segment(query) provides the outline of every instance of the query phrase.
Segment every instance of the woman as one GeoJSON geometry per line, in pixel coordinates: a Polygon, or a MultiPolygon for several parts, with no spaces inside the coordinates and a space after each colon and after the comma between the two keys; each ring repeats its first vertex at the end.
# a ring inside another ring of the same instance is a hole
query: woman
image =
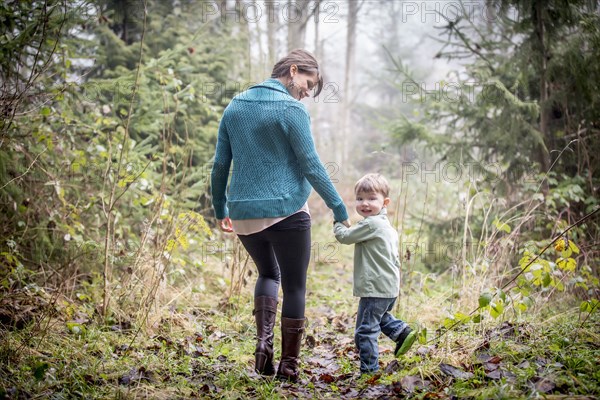
{"type": "Polygon", "coordinates": [[[313,187],[333,212],[335,220],[349,225],[347,211],[319,158],[312,139],[309,115],[301,100],[314,90],[316,97],[322,89],[323,82],[316,59],[307,51],[299,49],[293,51],[275,64],[271,78],[234,97],[224,112],[220,123],[215,157],[211,177],[213,207],[220,227],[225,232],[235,232],[257,266],[259,275],[255,286],[254,299],[254,313],[257,330],[257,342],[255,354],[255,370],[264,375],[273,375],[273,330],[277,309],[277,300],[280,281],[283,291],[281,328],[282,334],[282,354],[276,377],[284,380],[298,381],[298,359],[305,322],[304,314],[307,270],[310,257],[310,215],[306,201],[313,187]],[[230,186],[227,192],[228,178],[232,161],[233,165],[230,186]]]}

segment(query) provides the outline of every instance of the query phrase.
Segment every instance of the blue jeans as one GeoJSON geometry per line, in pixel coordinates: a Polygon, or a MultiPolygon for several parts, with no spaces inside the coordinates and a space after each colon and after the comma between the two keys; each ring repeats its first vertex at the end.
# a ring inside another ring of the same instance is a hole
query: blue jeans
{"type": "Polygon", "coordinates": [[[355,335],[355,342],[359,351],[360,361],[360,372],[365,373],[376,372],[379,368],[378,357],[379,359],[378,342],[378,338],[381,332],[382,332],[396,343],[399,336],[408,326],[404,321],[395,318],[390,312],[395,304],[396,298],[360,298],[357,317],[355,335]]]}

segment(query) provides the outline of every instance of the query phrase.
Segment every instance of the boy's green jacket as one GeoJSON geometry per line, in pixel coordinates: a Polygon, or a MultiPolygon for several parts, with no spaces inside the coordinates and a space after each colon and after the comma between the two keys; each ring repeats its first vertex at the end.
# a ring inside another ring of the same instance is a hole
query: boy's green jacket
{"type": "Polygon", "coordinates": [[[354,255],[354,276],[353,295],[359,297],[394,298],[398,296],[399,288],[399,271],[400,267],[398,245],[398,234],[387,219],[385,207],[380,214],[366,218],[349,228],[337,221],[334,225],[334,233],[338,241],[343,244],[355,244],[354,255]]]}

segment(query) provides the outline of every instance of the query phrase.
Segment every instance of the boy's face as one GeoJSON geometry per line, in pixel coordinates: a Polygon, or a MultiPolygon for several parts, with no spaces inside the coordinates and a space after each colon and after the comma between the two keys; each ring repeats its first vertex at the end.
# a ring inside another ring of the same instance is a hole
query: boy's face
{"type": "Polygon", "coordinates": [[[358,192],[356,196],[356,210],[362,217],[366,217],[376,215],[381,211],[381,209],[389,204],[390,200],[389,198],[385,197],[380,193],[372,192],[358,192]]]}

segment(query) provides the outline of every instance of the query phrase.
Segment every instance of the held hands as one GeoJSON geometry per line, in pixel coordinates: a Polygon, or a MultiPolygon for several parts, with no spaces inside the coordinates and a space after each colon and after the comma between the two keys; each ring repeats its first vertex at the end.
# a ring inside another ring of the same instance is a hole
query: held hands
{"type": "Polygon", "coordinates": [[[342,222],[340,222],[348,228],[350,228],[351,224],[349,219],[346,220],[342,222]]]}
{"type": "Polygon", "coordinates": [[[224,232],[230,233],[233,232],[233,228],[231,220],[229,217],[227,217],[221,220],[217,220],[218,223],[221,230],[224,232]]]}

